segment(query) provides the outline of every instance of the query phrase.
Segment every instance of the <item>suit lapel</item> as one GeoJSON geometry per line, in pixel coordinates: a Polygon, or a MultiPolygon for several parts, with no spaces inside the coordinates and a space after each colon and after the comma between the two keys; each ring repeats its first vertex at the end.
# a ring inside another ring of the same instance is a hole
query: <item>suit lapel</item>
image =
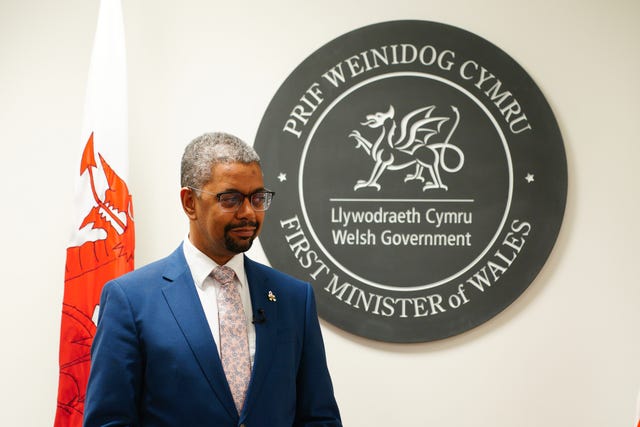
{"type": "Polygon", "coordinates": [[[277,302],[269,300],[269,278],[258,268],[258,264],[252,261],[245,256],[245,269],[250,290],[253,312],[258,313],[257,318],[264,319],[264,321],[255,323],[256,339],[256,351],[251,381],[249,387],[245,405],[244,413],[258,397],[260,390],[264,383],[265,378],[271,367],[275,355],[276,345],[276,335],[278,320],[277,302]],[[263,310],[264,316],[261,316],[259,310],[263,310]]]}
{"type": "Polygon", "coordinates": [[[163,293],[173,315],[188,343],[205,377],[216,395],[233,419],[238,416],[233,400],[220,360],[215,342],[211,333],[188,267],[182,251],[181,246],[170,257],[171,263],[162,277],[169,284],[163,288],[163,293]]]}

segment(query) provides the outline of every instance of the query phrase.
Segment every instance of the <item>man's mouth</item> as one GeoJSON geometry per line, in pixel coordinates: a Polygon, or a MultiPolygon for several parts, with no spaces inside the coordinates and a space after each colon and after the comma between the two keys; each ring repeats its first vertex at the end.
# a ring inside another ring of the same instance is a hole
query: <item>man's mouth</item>
{"type": "Polygon", "coordinates": [[[242,227],[240,228],[233,228],[230,230],[233,234],[238,236],[242,238],[248,238],[253,237],[254,234],[256,229],[252,227],[242,227]]]}
{"type": "Polygon", "coordinates": [[[257,228],[257,223],[250,223],[246,224],[238,225],[233,225],[227,226],[227,232],[228,232],[240,238],[244,239],[253,238],[255,235],[257,228]]]}

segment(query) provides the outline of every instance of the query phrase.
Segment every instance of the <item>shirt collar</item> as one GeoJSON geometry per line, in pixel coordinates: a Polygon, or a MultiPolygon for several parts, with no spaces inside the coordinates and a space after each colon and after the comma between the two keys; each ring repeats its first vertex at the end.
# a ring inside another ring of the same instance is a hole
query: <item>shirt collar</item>
{"type": "MultiPolygon", "coordinates": [[[[186,261],[191,271],[195,284],[202,289],[204,287],[205,281],[212,271],[219,265],[193,245],[187,235],[184,240],[183,245],[183,249],[186,261]]],[[[241,286],[245,285],[247,281],[244,266],[244,257],[241,252],[230,259],[225,265],[234,270],[241,286]]]]}

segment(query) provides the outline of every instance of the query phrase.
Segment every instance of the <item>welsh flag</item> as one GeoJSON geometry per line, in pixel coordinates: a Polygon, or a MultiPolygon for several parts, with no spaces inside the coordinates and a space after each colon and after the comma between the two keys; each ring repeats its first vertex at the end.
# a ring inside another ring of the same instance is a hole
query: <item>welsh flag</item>
{"type": "Polygon", "coordinates": [[[124,33],[120,0],[101,0],[88,78],[75,198],[73,229],[67,252],[61,326],[59,361],[59,386],[54,427],[81,427],[86,389],[90,367],[90,348],[95,334],[100,293],[105,282],[133,269],[134,263],[134,228],[132,199],[126,183],[128,172],[126,70],[124,33]]]}
{"type": "Polygon", "coordinates": [[[636,417],[635,422],[637,423],[636,426],[639,427],[640,427],[640,392],[638,395],[636,409],[636,417]]]}

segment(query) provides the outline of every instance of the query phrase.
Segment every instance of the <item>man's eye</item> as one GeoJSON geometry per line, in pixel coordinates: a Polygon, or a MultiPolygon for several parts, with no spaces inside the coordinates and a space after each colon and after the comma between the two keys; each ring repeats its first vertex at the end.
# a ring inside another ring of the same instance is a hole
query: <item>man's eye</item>
{"type": "Polygon", "coordinates": [[[240,201],[240,196],[232,194],[228,195],[224,195],[220,197],[221,202],[226,203],[233,204],[238,203],[239,199],[240,201]]]}

